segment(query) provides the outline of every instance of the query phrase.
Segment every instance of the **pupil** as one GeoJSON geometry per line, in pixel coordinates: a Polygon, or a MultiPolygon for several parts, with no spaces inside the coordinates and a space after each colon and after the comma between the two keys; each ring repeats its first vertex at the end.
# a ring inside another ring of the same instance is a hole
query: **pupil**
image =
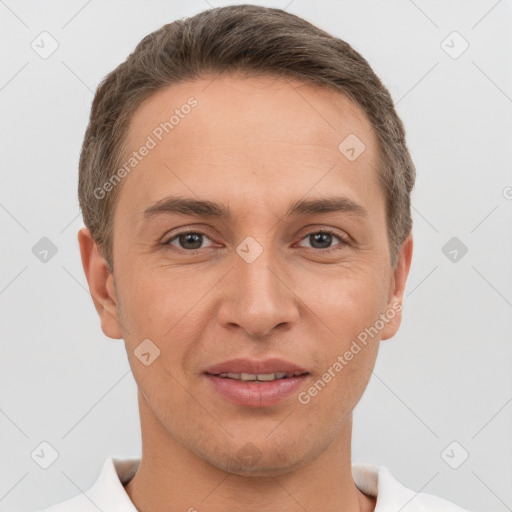
{"type": "Polygon", "coordinates": [[[180,235],[179,239],[180,243],[184,248],[193,249],[197,249],[201,247],[201,242],[202,244],[201,236],[203,236],[196,233],[188,233],[186,234],[180,235]],[[193,246],[187,246],[187,242],[191,242],[193,246]]]}
{"type": "Polygon", "coordinates": [[[321,247],[316,247],[319,248],[328,248],[332,240],[332,235],[329,233],[316,233],[318,234],[310,235],[313,237],[314,243],[312,243],[313,248],[317,242],[320,242],[320,244],[324,243],[325,245],[321,247]]]}

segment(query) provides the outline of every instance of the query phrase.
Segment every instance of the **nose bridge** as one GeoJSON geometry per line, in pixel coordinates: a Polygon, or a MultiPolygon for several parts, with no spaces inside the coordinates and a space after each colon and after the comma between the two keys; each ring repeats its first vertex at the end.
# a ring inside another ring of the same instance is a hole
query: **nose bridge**
{"type": "MultiPolygon", "coordinates": [[[[239,258],[235,266],[235,270],[239,277],[239,283],[245,297],[254,301],[260,296],[276,301],[281,293],[283,284],[279,278],[278,264],[275,257],[275,250],[267,244],[265,248],[258,249],[254,242],[249,241],[240,245],[237,251],[239,258]],[[242,251],[247,251],[243,256],[239,256],[242,251]]],[[[258,300],[255,305],[258,305],[258,300]]]]}
{"type": "Polygon", "coordinates": [[[293,293],[282,270],[282,263],[278,260],[271,236],[262,236],[257,239],[249,236],[240,243],[236,249],[234,267],[229,274],[230,285],[227,295],[223,297],[220,320],[225,324],[236,324],[243,328],[252,336],[266,336],[276,325],[290,323],[296,319],[297,311],[293,293]]]}

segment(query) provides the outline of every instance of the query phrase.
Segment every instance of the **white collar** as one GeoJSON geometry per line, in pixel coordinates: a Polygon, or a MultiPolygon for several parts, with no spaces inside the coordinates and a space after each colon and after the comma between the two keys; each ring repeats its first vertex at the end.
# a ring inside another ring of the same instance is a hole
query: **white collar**
{"type": "MultiPolygon", "coordinates": [[[[446,500],[430,494],[420,493],[406,487],[396,480],[387,467],[358,463],[352,463],[352,473],[355,484],[364,493],[377,498],[375,512],[435,512],[470,512],[446,500]]],[[[104,512],[138,512],[125,490],[123,486],[133,477],[140,463],[141,458],[106,458],[97,480],[86,492],[59,503],[41,512],[96,512],[100,510],[104,512]]]]}

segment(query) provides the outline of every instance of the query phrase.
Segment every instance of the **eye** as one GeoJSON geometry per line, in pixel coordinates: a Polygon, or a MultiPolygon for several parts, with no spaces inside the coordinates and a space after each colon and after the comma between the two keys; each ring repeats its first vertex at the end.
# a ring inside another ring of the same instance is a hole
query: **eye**
{"type": "Polygon", "coordinates": [[[207,235],[201,232],[191,231],[186,231],[174,235],[162,245],[169,246],[171,245],[187,252],[193,252],[196,250],[203,249],[202,244],[205,238],[210,239],[207,235]],[[174,244],[173,241],[176,241],[178,245],[174,244]]]}
{"type": "MultiPolygon", "coordinates": [[[[323,229],[311,232],[305,235],[301,240],[310,240],[311,245],[310,248],[324,252],[328,252],[341,249],[348,244],[348,238],[336,233],[333,229],[324,228],[323,229]],[[336,246],[332,247],[333,239],[337,239],[340,243],[336,246]]],[[[167,247],[172,246],[185,252],[194,253],[204,248],[203,243],[205,239],[212,240],[205,234],[198,231],[186,231],[175,234],[162,244],[167,247]]],[[[299,247],[306,247],[300,244],[299,247]]]]}
{"type": "Polygon", "coordinates": [[[329,252],[332,250],[340,249],[347,245],[348,241],[345,237],[328,228],[323,229],[318,231],[313,231],[307,234],[302,240],[310,240],[311,246],[314,249],[318,249],[324,252],[329,252]],[[333,238],[337,238],[340,242],[339,247],[333,246],[335,247],[330,246],[333,241],[333,238]]]}

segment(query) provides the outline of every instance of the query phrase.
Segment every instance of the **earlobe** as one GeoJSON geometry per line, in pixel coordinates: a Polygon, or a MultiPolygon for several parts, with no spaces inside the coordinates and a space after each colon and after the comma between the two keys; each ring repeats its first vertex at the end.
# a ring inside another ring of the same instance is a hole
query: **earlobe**
{"type": "Polygon", "coordinates": [[[101,327],[105,335],[114,339],[119,339],[123,338],[118,316],[117,303],[115,292],[113,275],[109,271],[107,265],[89,231],[85,226],[78,231],[78,240],[80,249],[83,268],[87,279],[90,292],[94,305],[100,317],[101,327]]]}
{"type": "Polygon", "coordinates": [[[413,245],[412,233],[403,242],[398,256],[396,265],[393,271],[392,285],[386,308],[385,316],[390,319],[381,332],[381,340],[389,339],[396,334],[400,325],[402,316],[402,307],[403,297],[412,259],[413,245]]]}

